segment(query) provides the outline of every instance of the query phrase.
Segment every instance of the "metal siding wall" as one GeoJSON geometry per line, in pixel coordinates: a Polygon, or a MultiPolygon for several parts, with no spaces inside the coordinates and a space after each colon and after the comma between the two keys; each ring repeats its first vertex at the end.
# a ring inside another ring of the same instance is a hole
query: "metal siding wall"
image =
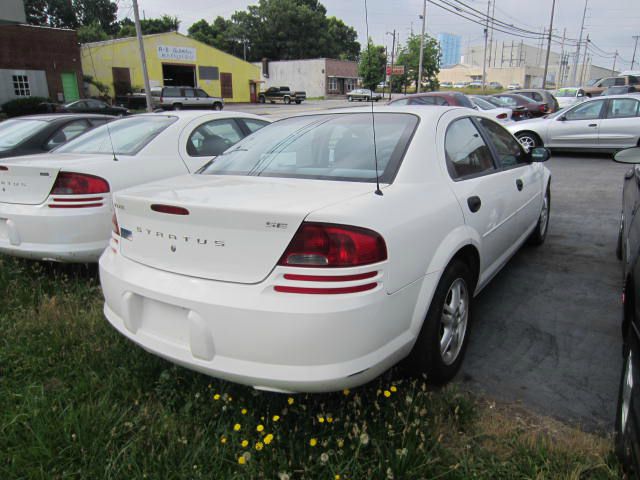
{"type": "Polygon", "coordinates": [[[20,70],[0,69],[0,104],[4,103],[15,98],[25,98],[23,97],[17,97],[14,92],[12,76],[15,75],[28,75],[31,96],[49,97],[49,95],[45,71],[39,70],[20,70]]]}

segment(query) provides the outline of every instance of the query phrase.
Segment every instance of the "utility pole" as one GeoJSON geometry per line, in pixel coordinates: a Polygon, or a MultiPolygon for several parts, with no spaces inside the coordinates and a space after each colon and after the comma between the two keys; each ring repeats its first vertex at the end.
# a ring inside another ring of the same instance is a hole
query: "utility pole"
{"type": "Polygon", "coordinates": [[[392,82],[395,53],[396,30],[394,29],[392,33],[391,32],[387,32],[387,34],[391,34],[392,35],[393,39],[392,41],[391,60],[391,71],[389,77],[389,99],[391,99],[392,82]]]}
{"type": "Polygon", "coordinates": [[[513,56],[514,42],[512,39],[510,51],[510,56],[509,67],[511,68],[513,65],[513,56]]]}
{"type": "Polygon", "coordinates": [[[491,62],[493,57],[495,63],[495,55],[492,56],[493,42],[494,23],[495,13],[495,0],[493,3],[491,18],[491,26],[489,44],[490,45],[489,50],[489,57],[488,61],[489,67],[491,66],[491,62]]]}
{"type": "Polygon", "coordinates": [[[488,0],[487,9],[487,19],[485,28],[484,33],[485,40],[484,41],[484,55],[483,62],[482,85],[482,90],[484,94],[486,87],[486,70],[487,50],[488,36],[489,16],[491,4],[491,0],[488,0]]]}
{"type": "Polygon", "coordinates": [[[583,60],[580,78],[580,80],[581,86],[584,82],[585,70],[587,62],[588,54],[588,48],[590,40],[589,38],[589,34],[587,34],[586,42],[585,43],[583,60]]]}
{"type": "Polygon", "coordinates": [[[576,76],[577,76],[578,65],[580,56],[580,51],[582,42],[582,38],[588,3],[588,0],[585,0],[585,4],[583,14],[581,27],[580,31],[579,38],[576,49],[576,54],[573,73],[572,76],[572,83],[576,86],[575,84],[577,80],[576,76]]]}
{"type": "Polygon", "coordinates": [[[635,61],[635,57],[638,43],[638,38],[639,40],[640,36],[636,35],[636,36],[631,37],[635,39],[635,43],[632,60],[631,65],[631,70],[633,70],[634,65],[635,61]]]}
{"type": "Polygon", "coordinates": [[[137,0],[132,0],[132,4],[134,13],[135,26],[138,43],[144,81],[147,110],[149,112],[153,112],[149,79],[144,48],[143,38],[142,38],[139,14],[137,0]]]}
{"type": "MultiPolygon", "coordinates": [[[[543,78],[543,89],[547,88],[546,87],[548,68],[550,52],[552,36],[553,27],[553,23],[555,8],[555,4],[556,0],[553,0],[552,4],[552,8],[550,22],[548,41],[546,55],[544,71],[543,78]]],[[[564,39],[563,42],[564,44],[564,39]]]]}
{"type": "Polygon", "coordinates": [[[426,6],[427,0],[424,0],[423,2],[422,25],[420,45],[418,76],[417,87],[417,93],[420,93],[421,89],[421,85],[423,66],[424,39],[425,34],[426,18],[426,6]]]}
{"type": "Polygon", "coordinates": [[[612,69],[611,74],[613,77],[615,74],[615,70],[616,62],[618,54],[618,53],[617,49],[614,54],[614,60],[612,69]]]}
{"type": "Polygon", "coordinates": [[[556,82],[556,89],[562,88],[562,79],[564,74],[563,70],[564,62],[564,47],[566,35],[566,27],[563,31],[563,36],[561,44],[561,49],[560,60],[558,66],[556,82]]]}

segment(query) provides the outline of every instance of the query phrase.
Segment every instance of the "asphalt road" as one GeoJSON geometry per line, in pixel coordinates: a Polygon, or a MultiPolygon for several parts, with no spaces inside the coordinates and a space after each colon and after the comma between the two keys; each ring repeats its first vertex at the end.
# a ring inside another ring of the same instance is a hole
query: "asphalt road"
{"type": "Polygon", "coordinates": [[[555,156],[547,164],[552,172],[551,219],[546,243],[540,247],[524,246],[476,299],[474,320],[467,355],[459,378],[464,385],[498,400],[510,402],[519,401],[534,411],[580,425],[587,430],[612,431],[621,369],[621,266],[615,255],[623,176],[628,167],[614,163],[606,156],[555,156]]]}

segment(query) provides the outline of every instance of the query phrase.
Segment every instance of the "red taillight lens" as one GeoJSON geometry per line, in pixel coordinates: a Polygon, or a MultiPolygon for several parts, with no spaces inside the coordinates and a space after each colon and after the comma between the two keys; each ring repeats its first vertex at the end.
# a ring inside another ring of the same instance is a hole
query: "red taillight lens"
{"type": "Polygon", "coordinates": [[[497,119],[507,119],[508,117],[509,116],[505,113],[502,113],[496,116],[497,119]]]}
{"type": "Polygon", "coordinates": [[[120,236],[120,231],[119,226],[115,212],[114,212],[112,216],[112,229],[115,234],[119,236],[120,236]]]}
{"type": "Polygon", "coordinates": [[[109,192],[109,184],[105,179],[92,175],[69,172],[59,172],[50,195],[83,195],[105,193],[109,192]]]}
{"type": "Polygon", "coordinates": [[[176,206],[160,204],[152,204],[150,208],[154,211],[161,213],[177,215],[189,215],[189,211],[185,208],[176,206]]]}
{"type": "Polygon", "coordinates": [[[0,171],[8,171],[8,167],[4,166],[0,166],[0,171]]]}
{"type": "Polygon", "coordinates": [[[285,266],[314,267],[351,267],[376,263],[387,259],[386,245],[383,238],[377,233],[368,229],[350,226],[315,223],[303,223],[294,236],[278,264],[285,266]]]}
{"type": "Polygon", "coordinates": [[[546,112],[547,108],[547,105],[545,104],[541,104],[539,107],[539,111],[544,112],[546,112]]]}

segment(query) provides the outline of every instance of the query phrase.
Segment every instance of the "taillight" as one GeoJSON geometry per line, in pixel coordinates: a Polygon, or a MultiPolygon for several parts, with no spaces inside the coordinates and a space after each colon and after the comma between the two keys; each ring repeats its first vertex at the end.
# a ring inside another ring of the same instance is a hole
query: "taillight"
{"type": "Polygon", "coordinates": [[[177,215],[189,215],[189,211],[185,208],[176,206],[160,204],[152,204],[150,208],[154,211],[161,213],[177,215]]]}
{"type": "Polygon", "coordinates": [[[115,212],[114,212],[112,216],[112,230],[118,237],[121,234],[119,226],[115,212]]]}
{"type": "Polygon", "coordinates": [[[546,104],[541,104],[539,107],[539,111],[542,112],[546,112],[547,106],[546,104]]]}
{"type": "Polygon", "coordinates": [[[89,195],[109,192],[109,184],[105,179],[92,175],[69,172],[59,172],[50,194],[53,195],[89,195]]]}
{"type": "Polygon", "coordinates": [[[509,116],[505,113],[502,113],[496,116],[497,119],[507,119],[508,117],[509,116]]]}
{"type": "Polygon", "coordinates": [[[387,259],[386,245],[383,238],[377,233],[369,229],[351,226],[316,223],[303,223],[294,236],[278,264],[284,266],[311,267],[352,267],[376,263],[387,259]]]}

